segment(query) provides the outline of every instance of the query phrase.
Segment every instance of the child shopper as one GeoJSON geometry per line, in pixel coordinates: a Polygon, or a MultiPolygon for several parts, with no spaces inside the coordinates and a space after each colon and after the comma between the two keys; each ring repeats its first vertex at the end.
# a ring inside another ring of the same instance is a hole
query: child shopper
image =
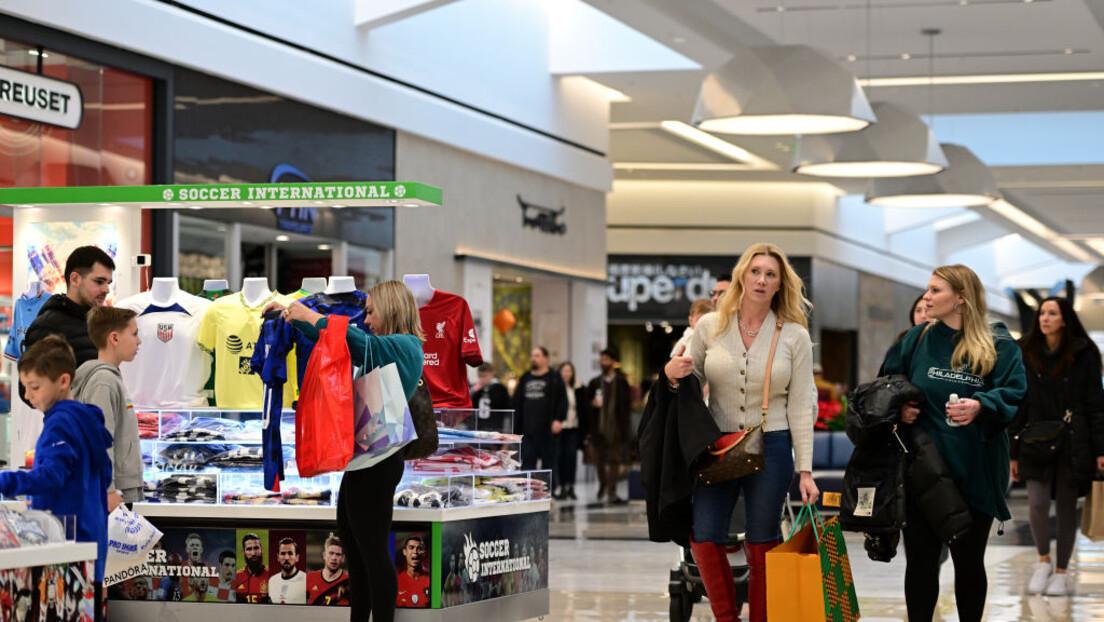
{"type": "Polygon", "coordinates": [[[31,508],[50,511],[57,516],[76,516],[76,540],[97,543],[98,553],[95,568],[96,618],[102,617],[101,598],[105,556],[107,552],[107,489],[111,481],[112,473],[108,450],[113,442],[104,425],[100,408],[72,401],[70,385],[76,370],[73,350],[63,338],[52,334],[37,342],[23,354],[18,363],[20,380],[26,389],[27,401],[36,409],[44,413],[43,428],[36,444],[33,469],[26,471],[0,471],[0,495],[31,495],[31,508]]]}
{"type": "Polygon", "coordinates": [[[83,403],[96,406],[103,412],[105,428],[113,437],[113,447],[108,452],[112,463],[113,481],[108,490],[108,512],[112,511],[121,503],[129,504],[143,500],[143,466],[139,441],[138,422],[125,388],[119,366],[123,362],[133,361],[141,344],[136,321],[136,313],[132,310],[105,306],[92,308],[87,320],[89,334],[98,351],[98,358],[83,363],[77,370],[72,384],[74,399],[83,403]]]}

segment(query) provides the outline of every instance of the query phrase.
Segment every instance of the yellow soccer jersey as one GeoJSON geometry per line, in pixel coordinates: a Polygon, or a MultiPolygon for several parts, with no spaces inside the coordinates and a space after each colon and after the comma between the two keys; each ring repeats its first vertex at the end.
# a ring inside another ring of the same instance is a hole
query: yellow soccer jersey
{"type": "MultiPolygon", "coordinates": [[[[241,293],[226,296],[213,302],[204,316],[199,333],[198,346],[213,355],[215,363],[214,379],[215,407],[227,409],[261,410],[263,406],[264,387],[260,377],[252,371],[250,362],[263,325],[261,314],[265,306],[271,302],[289,305],[292,299],[274,292],[270,297],[255,307],[248,307],[241,293]]],[[[284,404],[290,407],[297,397],[298,389],[295,374],[289,374],[288,382],[284,386],[284,404]]],[[[289,369],[296,369],[294,349],[288,356],[286,363],[289,369]]]]}

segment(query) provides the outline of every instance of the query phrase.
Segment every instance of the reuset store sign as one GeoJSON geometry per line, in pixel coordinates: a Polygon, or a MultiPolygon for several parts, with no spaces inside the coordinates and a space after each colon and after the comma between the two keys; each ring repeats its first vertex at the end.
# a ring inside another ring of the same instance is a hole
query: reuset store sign
{"type": "Polygon", "coordinates": [[[6,67],[0,66],[0,114],[39,123],[47,124],[73,130],[80,126],[83,113],[83,101],[81,92],[77,84],[6,67]]]}

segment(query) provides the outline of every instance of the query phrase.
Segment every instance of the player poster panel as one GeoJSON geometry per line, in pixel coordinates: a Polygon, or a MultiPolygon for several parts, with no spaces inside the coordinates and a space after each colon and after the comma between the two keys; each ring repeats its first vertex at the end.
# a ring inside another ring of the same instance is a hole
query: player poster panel
{"type": "Polygon", "coordinates": [[[271,572],[267,556],[270,542],[269,531],[262,529],[240,529],[235,531],[235,544],[237,556],[236,564],[237,572],[232,586],[237,603],[265,603],[270,602],[268,598],[268,583],[271,572]]]}
{"type": "Polygon", "coordinates": [[[335,532],[312,530],[307,532],[306,560],[307,570],[307,604],[317,606],[347,606],[349,602],[349,582],[344,543],[335,532]]]}
{"type": "Polygon", "coordinates": [[[231,565],[226,558],[234,554],[234,531],[223,529],[208,529],[171,528],[163,530],[163,539],[148,553],[147,564],[149,571],[145,585],[133,580],[125,581],[115,589],[109,591],[109,598],[197,602],[234,602],[235,598],[231,584],[233,574],[227,575],[221,570],[223,566],[231,565]]]}
{"type": "Polygon", "coordinates": [[[268,553],[270,574],[268,585],[269,602],[276,604],[307,604],[306,573],[306,533],[301,530],[269,530],[270,549],[268,553]]]}
{"type": "Polygon", "coordinates": [[[548,513],[537,513],[505,517],[493,517],[445,523],[442,527],[442,561],[444,575],[441,579],[442,607],[449,607],[548,588],[548,513]]]}
{"type": "Polygon", "coordinates": [[[398,590],[396,606],[400,608],[429,608],[431,599],[430,552],[429,547],[431,540],[429,531],[398,531],[393,533],[393,542],[395,567],[398,580],[398,590]]]}

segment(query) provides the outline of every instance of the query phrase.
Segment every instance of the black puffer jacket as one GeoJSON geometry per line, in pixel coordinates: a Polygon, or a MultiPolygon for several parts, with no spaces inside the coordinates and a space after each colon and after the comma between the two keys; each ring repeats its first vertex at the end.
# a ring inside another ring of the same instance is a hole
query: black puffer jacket
{"type": "Polygon", "coordinates": [[[950,544],[968,532],[973,524],[969,506],[958,487],[937,446],[921,425],[906,426],[910,438],[911,458],[908,468],[906,491],[911,505],[919,510],[942,542],[950,544]]]}
{"type": "MultiPolygon", "coordinates": [[[[96,359],[99,353],[89,335],[87,324],[87,315],[91,308],[77,304],[63,294],[53,294],[43,305],[38,315],[26,332],[22,345],[24,351],[47,336],[55,334],[64,338],[74,350],[77,367],[89,360],[96,359]]],[[[19,389],[19,396],[24,399],[24,388],[20,382],[19,389]]]]}
{"type": "Polygon", "coordinates": [[[1043,357],[1044,369],[1036,369],[1025,356],[1028,389],[1026,398],[1009,427],[1011,459],[1019,461],[1019,474],[1021,479],[1050,479],[1054,463],[1033,462],[1021,454],[1020,434],[1032,423],[1048,421],[1060,421],[1068,409],[1072,415],[1055,458],[1068,460],[1074,481],[1083,493],[1087,490],[1095,472],[1096,457],[1104,454],[1104,389],[1101,382],[1101,361],[1094,345],[1083,339],[1075,344],[1072,368],[1056,377],[1049,372],[1060,364],[1057,352],[1043,357]]]}

